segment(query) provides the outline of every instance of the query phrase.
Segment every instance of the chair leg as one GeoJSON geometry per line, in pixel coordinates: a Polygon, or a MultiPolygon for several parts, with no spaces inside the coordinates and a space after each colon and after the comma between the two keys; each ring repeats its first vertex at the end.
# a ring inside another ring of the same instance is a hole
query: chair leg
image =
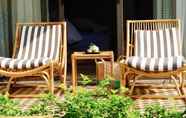
{"type": "Polygon", "coordinates": [[[176,75],[179,80],[179,84],[181,88],[182,82],[183,80],[182,75],[180,72],[178,75],[176,75]]]}
{"type": "Polygon", "coordinates": [[[129,93],[129,95],[132,95],[135,85],[136,81],[137,80],[144,75],[138,75],[134,78],[133,85],[132,83],[131,89],[129,93]]]}
{"type": "Polygon", "coordinates": [[[180,83],[180,87],[183,88],[184,86],[184,76],[183,78],[184,74],[182,73],[180,73],[179,76],[181,82],[180,83]]]}
{"type": "Polygon", "coordinates": [[[64,81],[63,79],[64,86],[64,90],[68,89],[67,88],[66,77],[65,73],[64,76],[64,81]]]}
{"type": "Polygon", "coordinates": [[[50,76],[48,74],[44,74],[40,76],[45,80],[45,81],[47,85],[48,89],[49,89],[50,84],[49,80],[50,76]]]}
{"type": "Polygon", "coordinates": [[[50,90],[51,88],[51,93],[54,94],[54,78],[52,73],[50,80],[51,80],[51,87],[50,90]]]}
{"type": "Polygon", "coordinates": [[[129,71],[127,72],[123,73],[125,74],[122,73],[122,79],[121,77],[122,81],[121,79],[121,85],[125,87],[126,87],[128,78],[126,77],[132,72],[129,71]]]}
{"type": "Polygon", "coordinates": [[[64,64],[64,67],[59,69],[59,75],[60,79],[63,83],[63,89],[66,90],[67,86],[67,81],[66,83],[67,79],[67,66],[68,65],[64,64]]]}
{"type": "Polygon", "coordinates": [[[120,81],[120,87],[125,86],[125,76],[123,76],[127,73],[125,73],[125,69],[124,64],[119,63],[121,64],[119,64],[121,76],[120,81]]]}
{"type": "Polygon", "coordinates": [[[127,75],[131,72],[125,72],[127,73],[123,74],[123,77],[121,82],[122,84],[122,86],[126,87],[126,83],[127,75]]]}
{"type": "Polygon", "coordinates": [[[49,90],[53,95],[54,93],[54,79],[53,70],[53,66],[52,62],[50,67],[49,74],[49,79],[48,77],[49,81],[49,90]]]}
{"type": "Polygon", "coordinates": [[[171,78],[174,82],[176,86],[176,88],[178,92],[179,95],[181,96],[182,95],[180,89],[180,87],[176,80],[176,78],[172,75],[171,74],[171,78]]]}
{"type": "MultiPolygon", "coordinates": [[[[129,83],[131,79],[133,82],[135,78],[135,74],[134,73],[130,73],[126,79],[126,83],[129,83]]],[[[126,87],[131,86],[128,84],[126,84],[126,87]]]]}
{"type": "Polygon", "coordinates": [[[52,77],[53,73],[51,76],[51,70],[48,71],[46,72],[47,71],[43,72],[42,73],[41,77],[45,80],[49,91],[50,92],[53,94],[53,87],[52,89],[53,85],[53,75],[52,77]]]}
{"type": "Polygon", "coordinates": [[[66,84],[67,80],[66,81],[67,77],[67,65],[65,63],[64,68],[63,78],[64,90],[68,89],[67,88],[67,82],[66,84]]]}
{"type": "Polygon", "coordinates": [[[11,85],[12,80],[16,78],[13,77],[9,77],[11,78],[9,79],[6,87],[6,91],[5,96],[9,97],[8,96],[11,94],[9,92],[11,85]]]}
{"type": "Polygon", "coordinates": [[[184,95],[184,100],[186,103],[186,96],[184,90],[184,83],[185,75],[185,71],[179,74],[180,81],[181,79],[180,84],[180,90],[182,94],[183,97],[184,95]]]}
{"type": "Polygon", "coordinates": [[[179,74],[180,82],[180,88],[182,95],[185,95],[183,88],[184,88],[184,76],[183,78],[184,74],[182,73],[179,74]]]}

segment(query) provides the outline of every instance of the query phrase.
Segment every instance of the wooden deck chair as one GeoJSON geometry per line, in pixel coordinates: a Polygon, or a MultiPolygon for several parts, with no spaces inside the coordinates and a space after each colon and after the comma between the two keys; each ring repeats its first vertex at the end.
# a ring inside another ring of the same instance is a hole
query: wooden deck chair
{"type": "MultiPolygon", "coordinates": [[[[66,30],[66,22],[50,22],[45,23],[41,22],[43,23],[17,23],[16,32],[16,37],[14,46],[13,57],[11,58],[0,57],[0,75],[2,75],[10,78],[8,82],[7,87],[6,95],[10,95],[9,90],[12,83],[17,78],[37,76],[43,78],[46,82],[49,90],[52,94],[54,91],[54,80],[53,75],[54,71],[59,73],[61,78],[63,78],[64,84],[65,86],[66,82],[66,74],[67,53],[67,49],[66,45],[67,41],[66,30]]],[[[25,96],[26,98],[26,95],[22,95],[23,97],[25,96]]],[[[31,95],[30,97],[35,97],[31,95]]]]}
{"type": "MultiPolygon", "coordinates": [[[[122,56],[119,59],[120,64],[122,69],[122,85],[128,85],[128,80],[133,80],[130,89],[129,94],[135,98],[167,98],[168,96],[147,95],[141,96],[133,95],[133,91],[137,80],[143,77],[152,78],[154,79],[159,78],[168,78],[172,79],[175,84],[176,89],[179,95],[174,98],[181,98],[185,97],[183,90],[184,82],[183,77],[183,73],[186,69],[184,65],[184,59],[182,55],[182,41],[180,35],[180,20],[176,19],[164,19],[160,20],[127,20],[127,52],[126,57],[122,56]]],[[[156,87],[161,87],[157,85],[156,87]]]]}

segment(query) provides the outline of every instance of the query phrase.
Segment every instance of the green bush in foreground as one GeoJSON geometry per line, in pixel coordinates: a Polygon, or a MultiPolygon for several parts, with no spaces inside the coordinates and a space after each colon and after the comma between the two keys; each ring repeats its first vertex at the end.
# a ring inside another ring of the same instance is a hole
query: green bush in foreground
{"type": "Polygon", "coordinates": [[[20,109],[18,106],[18,102],[16,101],[11,100],[8,98],[4,96],[0,95],[0,117],[1,115],[6,116],[19,116],[24,114],[20,109]]]}
{"type": "MultiPolygon", "coordinates": [[[[112,117],[119,118],[124,118],[129,117],[134,118],[138,113],[133,108],[134,105],[132,100],[128,97],[124,96],[119,96],[117,91],[111,90],[110,86],[110,82],[111,82],[107,77],[106,79],[100,82],[95,89],[91,90],[86,89],[86,87],[79,87],[76,94],[75,95],[72,93],[68,92],[65,94],[65,98],[62,104],[63,112],[64,110],[65,116],[63,117],[70,118],[114,118],[112,117]]],[[[92,82],[87,79],[88,77],[84,75],[81,75],[81,76],[83,80],[92,82]]],[[[89,83],[83,82],[84,83],[88,84],[89,83]]]]}
{"type": "Polygon", "coordinates": [[[139,111],[135,109],[133,100],[126,96],[124,96],[126,89],[115,90],[111,89],[111,83],[110,78],[108,75],[104,80],[99,82],[95,89],[86,89],[85,85],[92,81],[88,78],[88,76],[81,74],[81,76],[83,80],[82,85],[83,83],[83,87],[78,87],[78,89],[75,95],[69,90],[66,91],[64,100],[62,100],[50,94],[43,95],[38,102],[37,102],[30,107],[30,109],[22,111],[20,107],[19,109],[19,103],[16,101],[11,100],[4,96],[0,95],[0,116],[31,116],[35,115],[38,116],[47,115],[51,115],[55,118],[184,118],[185,112],[178,112],[175,110],[168,110],[163,107],[159,105],[151,105],[146,107],[144,113],[140,113],[139,111]]]}
{"type": "Polygon", "coordinates": [[[157,104],[152,105],[146,106],[145,110],[141,117],[142,118],[184,118],[184,113],[176,111],[177,110],[171,109],[173,110],[168,110],[164,108],[164,107],[157,104]]]}

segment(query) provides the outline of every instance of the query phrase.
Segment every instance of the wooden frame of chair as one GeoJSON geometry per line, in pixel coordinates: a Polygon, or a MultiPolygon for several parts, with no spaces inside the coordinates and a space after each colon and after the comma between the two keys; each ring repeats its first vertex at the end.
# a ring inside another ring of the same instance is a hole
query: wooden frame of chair
{"type": "MultiPolygon", "coordinates": [[[[178,19],[158,19],[154,20],[128,20],[127,23],[127,49],[126,56],[121,56],[117,59],[120,64],[122,76],[121,81],[121,86],[126,86],[129,79],[133,79],[133,83],[129,92],[129,95],[134,98],[152,98],[165,99],[170,97],[171,96],[155,95],[132,95],[136,81],[137,80],[142,77],[161,78],[169,77],[174,81],[175,85],[176,86],[169,86],[165,87],[167,88],[173,87],[177,89],[179,95],[178,96],[174,96],[174,98],[186,98],[184,92],[183,88],[184,86],[184,80],[183,75],[186,71],[185,72],[186,68],[185,64],[182,68],[175,70],[177,71],[158,72],[148,72],[140,70],[127,66],[127,64],[125,64],[126,59],[129,57],[134,55],[134,46],[135,48],[134,41],[134,31],[137,30],[153,30],[164,29],[168,28],[175,27],[180,29],[180,20],[178,19]],[[179,81],[177,83],[177,77],[179,81]]],[[[162,86],[158,86],[160,85],[156,86],[152,86],[150,87],[155,87],[162,88],[162,86]]]]}
{"type": "Polygon", "coordinates": [[[62,34],[59,51],[60,53],[58,59],[59,60],[53,60],[48,63],[48,64],[41,66],[37,67],[33,69],[16,70],[4,69],[0,68],[0,75],[7,76],[5,77],[10,77],[7,86],[6,95],[10,97],[40,97],[37,95],[10,95],[9,91],[10,89],[10,87],[13,81],[15,82],[16,80],[16,78],[28,77],[33,76],[37,76],[43,78],[46,82],[48,88],[51,93],[54,93],[54,72],[57,72],[60,76],[61,79],[63,79],[64,85],[65,88],[66,86],[66,80],[67,62],[67,39],[66,22],[64,21],[62,22],[46,22],[28,23],[17,23],[16,26],[16,34],[14,46],[13,50],[13,54],[12,58],[15,58],[16,52],[17,51],[18,51],[20,43],[20,26],[24,25],[35,26],[56,25],[61,25],[62,30],[61,34],[62,34]]]}

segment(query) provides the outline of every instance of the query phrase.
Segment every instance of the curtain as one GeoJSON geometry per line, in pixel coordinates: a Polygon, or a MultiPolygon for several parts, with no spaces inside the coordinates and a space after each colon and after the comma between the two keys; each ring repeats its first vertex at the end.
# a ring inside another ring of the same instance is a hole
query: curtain
{"type": "Polygon", "coordinates": [[[7,0],[0,0],[0,56],[7,56],[5,57],[9,56],[9,43],[8,39],[9,37],[8,33],[9,35],[8,30],[9,30],[8,27],[8,7],[7,0]]]}
{"type": "Polygon", "coordinates": [[[157,19],[158,18],[176,18],[181,20],[181,37],[183,41],[182,40],[183,44],[182,46],[183,54],[186,58],[186,9],[185,4],[186,6],[186,0],[154,0],[155,4],[155,8],[154,13],[157,19]]]}
{"type": "Polygon", "coordinates": [[[184,0],[183,1],[182,7],[183,5],[182,9],[183,7],[183,12],[182,25],[183,26],[182,28],[183,32],[182,30],[183,44],[184,44],[183,47],[184,56],[186,57],[186,6],[185,8],[186,1],[184,0]]]}
{"type": "Polygon", "coordinates": [[[186,58],[186,7],[185,9],[186,0],[176,0],[176,17],[180,19],[181,19],[181,23],[182,29],[181,27],[182,31],[181,34],[183,41],[183,53],[186,58]]]}
{"type": "Polygon", "coordinates": [[[154,6],[154,18],[162,19],[163,18],[168,19],[175,18],[176,16],[175,8],[177,7],[175,7],[176,3],[175,5],[176,0],[153,0],[154,6]]]}
{"type": "Polygon", "coordinates": [[[43,0],[11,0],[11,2],[12,22],[13,35],[15,38],[15,31],[16,23],[19,22],[39,22],[43,20],[48,20],[46,19],[48,19],[47,15],[48,11],[47,2],[44,2],[46,4],[41,4],[43,3],[43,0]],[[45,18],[43,19],[42,16],[43,16],[42,14],[46,15],[44,16],[45,18]],[[45,9],[42,8],[44,7],[45,9]]]}
{"type": "Polygon", "coordinates": [[[13,39],[15,39],[15,35],[16,25],[17,22],[38,22],[43,20],[44,21],[48,21],[48,4],[47,0],[0,0],[0,56],[11,56],[12,49],[13,43],[14,42],[13,39]]]}

